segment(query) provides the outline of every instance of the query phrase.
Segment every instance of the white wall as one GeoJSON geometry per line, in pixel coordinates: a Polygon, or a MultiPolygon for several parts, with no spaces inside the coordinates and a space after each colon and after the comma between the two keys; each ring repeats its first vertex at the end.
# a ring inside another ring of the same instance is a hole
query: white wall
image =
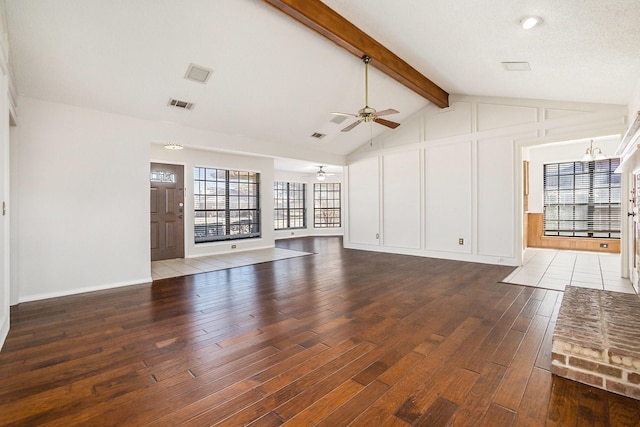
{"type": "MultiPolygon", "coordinates": [[[[149,169],[151,161],[185,165],[185,256],[191,257],[232,251],[230,242],[193,244],[193,210],[192,187],[194,166],[207,166],[260,172],[261,178],[262,238],[233,241],[237,251],[274,246],[273,201],[274,164],[272,157],[229,153],[229,140],[239,138],[170,123],[150,121],[23,97],[19,101],[20,122],[15,131],[15,149],[11,157],[12,191],[15,197],[12,213],[17,220],[11,222],[12,243],[11,262],[16,268],[12,275],[13,287],[17,296],[14,303],[150,281],[149,218],[149,169]],[[158,142],[167,140],[182,143],[187,147],[180,151],[165,150],[158,142]]],[[[252,143],[258,152],[265,148],[260,142],[243,139],[237,143],[242,150],[248,150],[252,143]]],[[[343,229],[313,230],[313,234],[340,234],[343,229]]]]}
{"type": "Polygon", "coordinates": [[[9,47],[4,2],[0,6],[0,350],[8,334],[10,325],[11,283],[11,225],[12,221],[11,176],[11,159],[9,117],[15,119],[14,103],[15,103],[13,82],[9,57],[9,47]],[[3,201],[5,210],[3,211],[3,201]]]}
{"type": "Polygon", "coordinates": [[[635,120],[637,116],[640,111],[640,78],[639,78],[635,88],[629,99],[629,110],[628,108],[629,123],[631,123],[635,120]]]}
{"type": "Polygon", "coordinates": [[[364,159],[349,166],[347,178],[348,191],[347,195],[348,237],[344,243],[360,245],[364,248],[380,245],[379,235],[381,234],[380,215],[380,184],[379,159],[374,157],[364,159]]]}
{"type": "Polygon", "coordinates": [[[9,330],[10,322],[10,287],[11,289],[10,272],[11,267],[10,258],[10,201],[10,155],[9,120],[8,78],[4,75],[0,75],[0,82],[0,197],[0,349],[1,349],[9,330]]]}
{"type": "Polygon", "coordinates": [[[149,168],[149,138],[154,128],[150,123],[121,116],[21,97],[19,105],[20,122],[18,128],[19,150],[12,175],[18,182],[17,202],[19,222],[11,225],[18,239],[16,258],[19,302],[150,281],[148,172],[149,168]]]}
{"type": "Polygon", "coordinates": [[[626,128],[627,106],[465,96],[450,96],[451,107],[443,110],[427,107],[396,129],[385,134],[348,156],[347,180],[348,212],[345,234],[345,247],[498,264],[519,265],[521,258],[522,220],[522,148],[546,143],[621,134],[626,128]],[[377,232],[385,238],[379,242],[372,238],[377,232]],[[397,227],[404,221],[412,232],[397,227]]]}
{"type": "Polygon", "coordinates": [[[382,158],[382,192],[383,196],[382,205],[383,209],[382,216],[382,245],[392,247],[405,247],[417,249],[421,247],[421,189],[421,158],[418,150],[389,153],[382,158]]]}

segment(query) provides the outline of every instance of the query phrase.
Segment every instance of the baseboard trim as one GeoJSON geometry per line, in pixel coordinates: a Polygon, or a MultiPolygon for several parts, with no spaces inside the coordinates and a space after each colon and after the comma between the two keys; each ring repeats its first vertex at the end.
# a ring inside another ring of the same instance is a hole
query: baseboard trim
{"type": "Polygon", "coordinates": [[[80,288],[69,290],[31,295],[23,296],[19,297],[18,303],[22,303],[42,300],[52,298],[62,297],[84,293],[98,291],[118,288],[127,286],[143,284],[152,282],[152,278],[150,276],[144,278],[133,280],[108,284],[80,288]]]}
{"type": "Polygon", "coordinates": [[[7,315],[3,318],[1,323],[0,326],[0,351],[1,351],[8,335],[10,326],[10,317],[9,310],[7,310],[7,315]]]}

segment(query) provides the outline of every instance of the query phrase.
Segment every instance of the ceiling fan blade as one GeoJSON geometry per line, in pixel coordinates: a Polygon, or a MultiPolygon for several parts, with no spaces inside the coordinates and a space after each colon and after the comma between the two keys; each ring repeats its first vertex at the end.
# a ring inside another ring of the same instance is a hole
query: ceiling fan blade
{"type": "Polygon", "coordinates": [[[341,130],[343,132],[347,132],[354,128],[355,127],[359,124],[360,124],[362,120],[357,120],[357,121],[348,126],[341,130]]]}
{"type": "Polygon", "coordinates": [[[400,124],[395,122],[379,118],[380,117],[376,117],[374,120],[375,122],[393,129],[394,129],[401,125],[400,124]]]}
{"type": "Polygon", "coordinates": [[[358,117],[358,115],[356,114],[348,113],[336,112],[332,112],[329,114],[336,115],[350,117],[358,117]]]}
{"type": "Polygon", "coordinates": [[[394,114],[400,113],[397,110],[393,109],[388,109],[380,111],[379,111],[375,113],[376,116],[380,116],[394,114]]]}

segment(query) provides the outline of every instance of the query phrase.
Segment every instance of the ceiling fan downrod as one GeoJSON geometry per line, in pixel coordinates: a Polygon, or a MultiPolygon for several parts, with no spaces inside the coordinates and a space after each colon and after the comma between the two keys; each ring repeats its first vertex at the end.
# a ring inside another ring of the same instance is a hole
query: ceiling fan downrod
{"type": "Polygon", "coordinates": [[[368,55],[363,55],[362,59],[365,65],[365,108],[368,108],[368,65],[371,59],[368,55]]]}

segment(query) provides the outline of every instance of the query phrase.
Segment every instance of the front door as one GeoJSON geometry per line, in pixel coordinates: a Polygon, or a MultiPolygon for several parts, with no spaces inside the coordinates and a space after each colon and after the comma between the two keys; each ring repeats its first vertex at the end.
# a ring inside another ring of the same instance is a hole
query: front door
{"type": "Polygon", "coordinates": [[[151,261],[184,257],[184,228],[183,224],[184,208],[184,185],[183,166],[167,164],[151,163],[150,182],[150,207],[151,229],[151,261]]]}

